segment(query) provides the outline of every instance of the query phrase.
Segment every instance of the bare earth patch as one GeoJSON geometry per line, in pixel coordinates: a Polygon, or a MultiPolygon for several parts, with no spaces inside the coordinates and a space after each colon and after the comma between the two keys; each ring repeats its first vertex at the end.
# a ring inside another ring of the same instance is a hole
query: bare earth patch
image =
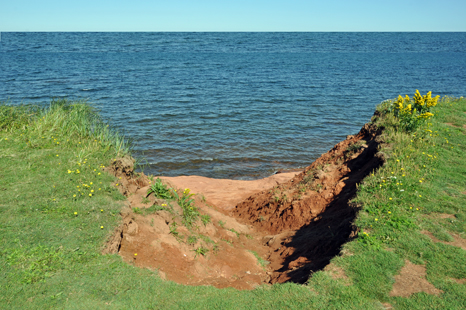
{"type": "Polygon", "coordinates": [[[451,234],[452,238],[453,236],[454,241],[450,242],[440,240],[435,237],[431,232],[427,231],[423,230],[425,231],[421,231],[421,233],[427,236],[432,239],[432,241],[436,242],[440,242],[446,244],[462,248],[464,250],[466,250],[466,240],[455,234],[451,234]]]}
{"type": "Polygon", "coordinates": [[[426,279],[426,270],[425,266],[412,264],[410,261],[406,260],[405,265],[401,270],[399,274],[395,276],[395,283],[389,295],[393,297],[408,297],[415,293],[424,292],[428,294],[438,295],[444,292],[436,288],[430,283],[426,279]]]}
{"type": "Polygon", "coordinates": [[[350,280],[346,274],[343,268],[332,263],[331,263],[327,265],[323,270],[329,273],[332,278],[336,280],[342,280],[345,285],[348,286],[352,284],[350,280]]]}
{"type": "MultiPolygon", "coordinates": [[[[151,185],[146,175],[133,173],[133,160],[129,158],[117,159],[109,169],[118,179],[118,188],[127,198],[128,208],[122,212],[122,224],[115,230],[103,253],[118,253],[127,262],[136,266],[156,270],[161,278],[189,285],[212,285],[219,288],[232,287],[239,289],[251,289],[263,284],[288,282],[305,283],[313,272],[323,269],[334,256],[338,255],[343,244],[357,236],[357,229],[352,224],[358,210],[348,202],[355,195],[358,183],[384,162],[384,154],[377,153],[379,129],[366,124],[357,135],[349,136],[302,171],[277,174],[265,179],[252,181],[220,180],[194,176],[163,178],[163,182],[174,188],[182,191],[187,187],[195,194],[195,205],[201,215],[210,219],[202,223],[200,219],[191,227],[187,229],[182,220],[183,209],[173,200],[163,208],[164,202],[147,193],[151,185]]],[[[344,270],[331,265],[328,270],[333,276],[345,280],[344,270]]]]}

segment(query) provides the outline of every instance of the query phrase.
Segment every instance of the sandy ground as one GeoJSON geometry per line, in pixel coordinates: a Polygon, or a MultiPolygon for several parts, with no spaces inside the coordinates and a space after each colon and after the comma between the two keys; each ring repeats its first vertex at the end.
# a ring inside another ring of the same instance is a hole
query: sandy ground
{"type": "Polygon", "coordinates": [[[172,184],[174,188],[189,188],[193,194],[197,194],[204,195],[208,203],[215,205],[218,208],[227,211],[233,209],[236,205],[254,194],[271,188],[277,185],[287,182],[297,175],[300,171],[280,173],[258,180],[242,180],[216,179],[199,176],[185,176],[169,177],[161,176],[160,178],[167,183],[172,184]]]}

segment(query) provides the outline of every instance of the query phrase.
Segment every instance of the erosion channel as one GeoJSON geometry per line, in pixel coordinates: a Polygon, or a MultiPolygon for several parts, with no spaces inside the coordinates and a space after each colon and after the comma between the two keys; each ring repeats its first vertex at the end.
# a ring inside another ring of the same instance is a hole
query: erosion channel
{"type": "Polygon", "coordinates": [[[255,183],[251,181],[217,180],[200,177],[189,177],[161,178],[168,188],[175,188],[180,195],[188,187],[195,195],[193,204],[200,214],[192,225],[187,225],[182,216],[184,210],[177,201],[167,201],[146,193],[157,180],[133,172],[133,160],[129,158],[118,158],[108,170],[117,177],[118,187],[127,198],[127,207],[122,210],[122,222],[107,244],[104,253],[119,253],[124,260],[139,267],[148,268],[157,272],[161,278],[189,285],[211,285],[221,288],[251,289],[265,283],[281,283],[286,282],[305,283],[313,272],[323,269],[335,255],[339,255],[342,245],[357,236],[358,228],[352,225],[358,210],[350,201],[356,194],[357,184],[384,162],[384,155],[378,151],[381,129],[367,123],[357,135],[349,136],[320,157],[302,171],[291,174],[278,174],[255,183]]]}

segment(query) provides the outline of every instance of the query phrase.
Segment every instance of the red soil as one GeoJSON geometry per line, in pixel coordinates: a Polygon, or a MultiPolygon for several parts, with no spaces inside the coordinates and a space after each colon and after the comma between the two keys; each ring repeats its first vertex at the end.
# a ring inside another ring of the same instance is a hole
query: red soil
{"type": "Polygon", "coordinates": [[[357,209],[348,202],[355,195],[357,183],[383,163],[383,154],[377,152],[379,129],[366,124],[357,135],[348,137],[299,173],[278,174],[262,180],[253,181],[219,180],[193,176],[187,177],[161,178],[175,188],[190,188],[197,195],[195,203],[201,214],[210,216],[211,222],[205,225],[198,220],[196,227],[190,230],[183,226],[180,216],[181,208],[173,202],[173,212],[159,211],[143,216],[139,210],[161,203],[151,195],[146,198],[150,180],[143,174],[137,175],[133,173],[132,160],[128,158],[117,159],[111,168],[111,172],[122,179],[120,189],[128,198],[128,208],[123,213],[123,223],[115,232],[104,253],[119,253],[124,260],[138,266],[158,270],[160,277],[180,283],[194,285],[213,285],[217,287],[234,287],[240,289],[251,289],[261,284],[291,281],[299,283],[306,282],[311,273],[324,268],[334,256],[339,254],[341,246],[357,234],[357,229],[352,225],[357,209]],[[209,250],[205,256],[194,252],[201,247],[209,250]],[[189,244],[187,238],[194,235],[199,238],[193,244],[189,244]],[[256,257],[271,262],[263,268],[256,257]],[[177,236],[169,231],[177,223],[177,236]]]}

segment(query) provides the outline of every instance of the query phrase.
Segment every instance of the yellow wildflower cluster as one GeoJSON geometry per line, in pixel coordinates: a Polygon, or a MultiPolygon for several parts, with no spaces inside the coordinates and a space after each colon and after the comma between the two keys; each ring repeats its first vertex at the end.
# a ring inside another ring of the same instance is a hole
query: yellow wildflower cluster
{"type": "Polygon", "coordinates": [[[394,100],[393,106],[395,115],[398,117],[402,126],[409,131],[419,127],[420,123],[425,120],[430,118],[435,115],[430,112],[430,108],[435,107],[437,104],[440,96],[432,97],[432,92],[430,91],[425,95],[423,97],[417,89],[412,99],[407,95],[403,98],[400,94],[395,102],[394,100]]]}

